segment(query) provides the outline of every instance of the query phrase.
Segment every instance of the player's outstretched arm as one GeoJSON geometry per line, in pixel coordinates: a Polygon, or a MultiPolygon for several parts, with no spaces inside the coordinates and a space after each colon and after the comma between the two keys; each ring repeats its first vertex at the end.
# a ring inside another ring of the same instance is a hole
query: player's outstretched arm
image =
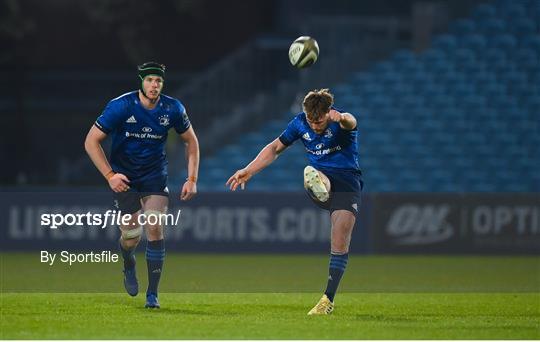
{"type": "Polygon", "coordinates": [[[129,188],[129,179],[124,175],[113,171],[108,161],[100,143],[108,136],[94,125],[93,125],[89,131],[85,140],[84,146],[87,153],[98,170],[107,180],[112,190],[118,192],[127,191],[129,188]]]}
{"type": "Polygon", "coordinates": [[[247,182],[250,178],[268,166],[277,158],[279,154],[288,147],[277,138],[261,150],[255,159],[244,168],[239,170],[227,180],[226,184],[234,192],[239,185],[243,190],[247,182]]]}
{"type": "Polygon", "coordinates": [[[185,132],[180,135],[185,144],[185,154],[187,163],[188,173],[188,177],[182,188],[181,195],[180,194],[181,200],[188,200],[192,198],[197,192],[196,182],[197,182],[199,166],[200,155],[198,139],[197,138],[193,127],[189,127],[189,129],[185,132]]]}

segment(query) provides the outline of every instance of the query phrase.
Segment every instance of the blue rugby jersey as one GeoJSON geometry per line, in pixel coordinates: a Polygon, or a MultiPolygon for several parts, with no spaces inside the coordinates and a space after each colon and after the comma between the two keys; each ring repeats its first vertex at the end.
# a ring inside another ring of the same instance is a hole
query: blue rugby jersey
{"type": "Polygon", "coordinates": [[[315,133],[310,127],[307,121],[305,113],[302,112],[289,122],[287,127],[279,138],[284,145],[288,146],[295,142],[297,139],[301,139],[305,147],[308,157],[310,165],[317,169],[327,169],[348,170],[355,171],[360,170],[358,159],[357,128],[349,131],[341,128],[339,123],[331,121],[325,131],[321,134],[315,133]]]}
{"type": "Polygon", "coordinates": [[[132,91],[110,101],[103,112],[96,120],[95,125],[106,134],[110,134],[112,138],[110,161],[112,168],[116,172],[125,174],[131,181],[138,182],[167,175],[167,161],[165,151],[165,144],[169,129],[174,128],[178,134],[184,133],[191,125],[184,106],[179,100],[162,94],[155,108],[147,111],[141,104],[138,95],[138,91],[132,91]]]}

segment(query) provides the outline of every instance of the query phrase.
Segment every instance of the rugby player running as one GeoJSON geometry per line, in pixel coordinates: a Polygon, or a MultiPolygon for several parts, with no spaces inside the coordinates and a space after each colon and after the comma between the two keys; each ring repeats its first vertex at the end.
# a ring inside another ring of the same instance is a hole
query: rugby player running
{"type": "MultiPolygon", "coordinates": [[[[113,193],[115,205],[123,215],[132,214],[129,224],[120,226],[121,234],[119,242],[124,268],[124,287],[129,295],[137,296],[139,289],[135,268],[135,250],[141,239],[143,228],[139,223],[139,215],[144,214],[147,219],[151,215],[159,216],[166,212],[169,201],[167,183],[167,162],[165,147],[169,129],[174,128],[185,144],[188,177],[183,185],[180,196],[182,200],[189,200],[196,194],[199,163],[199,146],[198,141],[183,104],[178,99],[162,94],[165,76],[165,65],[153,62],[148,62],[138,66],[139,89],[120,96],[110,101],[89,131],[85,143],[85,149],[96,167],[106,180],[113,193]],[[110,163],[107,159],[101,145],[102,141],[110,135],[112,139],[110,163]]],[[[158,287],[162,271],[165,254],[163,228],[161,220],[150,220],[153,224],[146,224],[144,228],[147,241],[145,253],[148,273],[148,283],[145,308],[159,308],[158,287]]]]}

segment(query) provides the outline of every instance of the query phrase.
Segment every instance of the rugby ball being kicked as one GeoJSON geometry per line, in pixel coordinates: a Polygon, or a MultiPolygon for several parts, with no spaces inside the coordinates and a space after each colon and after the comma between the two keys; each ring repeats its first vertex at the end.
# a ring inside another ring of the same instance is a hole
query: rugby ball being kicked
{"type": "Polygon", "coordinates": [[[290,63],[294,66],[298,68],[303,68],[308,67],[312,65],[317,61],[319,53],[319,48],[318,44],[316,40],[308,36],[301,36],[294,41],[291,45],[289,49],[289,57],[290,63]]]}

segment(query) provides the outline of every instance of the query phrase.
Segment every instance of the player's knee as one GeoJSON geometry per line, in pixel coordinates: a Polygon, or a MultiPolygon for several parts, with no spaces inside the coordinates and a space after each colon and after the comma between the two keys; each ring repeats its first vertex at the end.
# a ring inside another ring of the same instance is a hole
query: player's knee
{"type": "Polygon", "coordinates": [[[152,240],[163,238],[162,221],[161,223],[163,212],[156,210],[146,210],[144,213],[146,221],[145,228],[146,226],[147,237],[152,240]]]}
{"type": "Polygon", "coordinates": [[[143,215],[144,219],[144,223],[146,227],[155,226],[161,226],[161,225],[163,218],[163,212],[162,212],[158,210],[149,209],[149,210],[144,211],[143,215]]]}
{"type": "Polygon", "coordinates": [[[126,249],[131,249],[136,247],[139,243],[141,239],[141,237],[129,239],[126,240],[121,237],[121,241],[122,246],[126,249]]]}
{"type": "Polygon", "coordinates": [[[153,240],[159,239],[163,238],[163,230],[161,226],[159,225],[147,225],[146,228],[147,235],[148,239],[153,240]]]}
{"type": "Polygon", "coordinates": [[[132,240],[139,240],[142,234],[143,230],[142,226],[137,226],[136,228],[128,227],[121,227],[121,236],[122,240],[127,241],[125,242],[132,240]]]}

